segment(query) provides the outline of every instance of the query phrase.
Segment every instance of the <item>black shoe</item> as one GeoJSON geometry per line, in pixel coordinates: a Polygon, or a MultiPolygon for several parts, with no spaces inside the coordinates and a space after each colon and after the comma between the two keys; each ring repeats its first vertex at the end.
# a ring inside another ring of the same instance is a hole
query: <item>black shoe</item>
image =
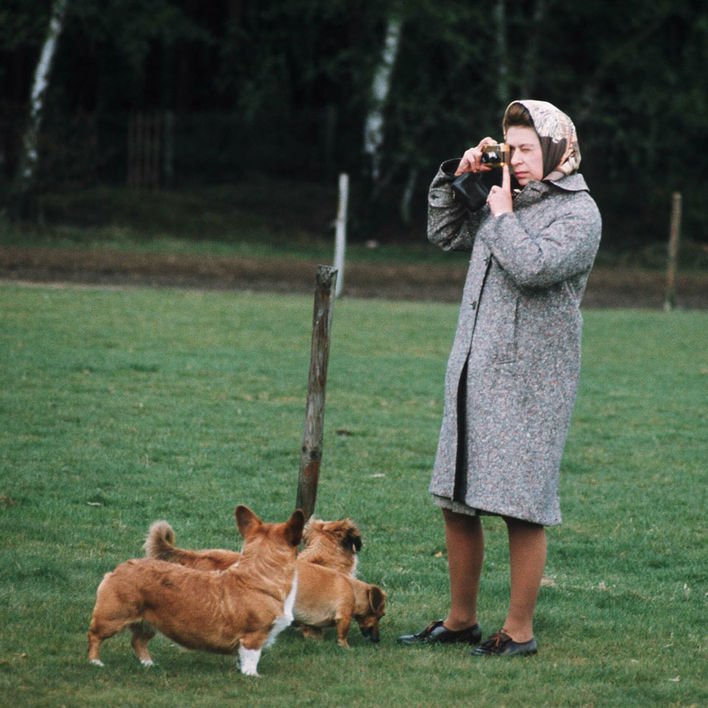
{"type": "Polygon", "coordinates": [[[487,640],[476,648],[471,652],[473,656],[503,656],[507,657],[516,656],[529,656],[537,653],[537,645],[535,637],[528,641],[519,643],[514,641],[503,630],[494,634],[487,640]]]}
{"type": "Polygon", "coordinates": [[[482,633],[480,625],[476,624],[463,630],[455,631],[447,629],[443,624],[443,620],[437,620],[429,625],[424,629],[416,634],[412,634],[399,636],[397,641],[402,644],[410,645],[417,644],[452,643],[457,643],[476,644],[480,642],[482,633]]]}

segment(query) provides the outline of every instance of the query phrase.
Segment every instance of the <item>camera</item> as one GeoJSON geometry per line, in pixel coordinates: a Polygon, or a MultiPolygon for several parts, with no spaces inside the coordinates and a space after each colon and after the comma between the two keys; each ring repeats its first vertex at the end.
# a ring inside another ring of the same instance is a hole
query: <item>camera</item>
{"type": "Polygon", "coordinates": [[[454,199],[460,202],[472,212],[476,211],[485,205],[489,190],[489,187],[482,181],[482,174],[467,172],[460,175],[453,180],[451,184],[454,199]]]}
{"type": "Polygon", "coordinates": [[[482,152],[481,163],[488,166],[500,168],[509,163],[510,151],[509,146],[505,143],[499,143],[482,146],[482,152]]]}

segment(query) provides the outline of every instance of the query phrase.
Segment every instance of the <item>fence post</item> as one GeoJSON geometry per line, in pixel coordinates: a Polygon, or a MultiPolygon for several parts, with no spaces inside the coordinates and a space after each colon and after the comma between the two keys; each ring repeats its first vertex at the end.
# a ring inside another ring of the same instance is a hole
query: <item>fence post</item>
{"type": "Polygon", "coordinates": [[[672,201],[669,242],[668,247],[668,254],[666,288],[664,303],[664,311],[670,311],[675,307],[676,301],[676,275],[681,226],[682,206],[682,196],[680,192],[674,192],[672,196],[672,201]]]}
{"type": "Polygon", "coordinates": [[[160,179],[163,117],[159,114],[149,114],[137,113],[129,116],[127,142],[127,183],[130,188],[138,189],[147,188],[160,189],[160,179]]]}
{"type": "Polygon", "coordinates": [[[335,250],[334,266],[338,273],[338,277],[336,282],[335,297],[339,297],[342,293],[344,281],[344,266],[346,243],[346,228],[348,204],[349,184],[349,176],[345,173],[339,174],[338,191],[338,205],[336,221],[335,250]]]}
{"type": "Polygon", "coordinates": [[[317,270],[313,317],[313,325],[307,401],[296,502],[296,508],[302,509],[307,519],[314,513],[322,454],[324,422],[324,411],[333,299],[332,291],[337,279],[337,271],[334,267],[320,265],[317,270]]]}
{"type": "Polygon", "coordinates": [[[164,115],[164,154],[163,169],[166,186],[169,188],[173,186],[174,176],[174,160],[175,120],[175,115],[173,111],[167,110],[164,115]]]}

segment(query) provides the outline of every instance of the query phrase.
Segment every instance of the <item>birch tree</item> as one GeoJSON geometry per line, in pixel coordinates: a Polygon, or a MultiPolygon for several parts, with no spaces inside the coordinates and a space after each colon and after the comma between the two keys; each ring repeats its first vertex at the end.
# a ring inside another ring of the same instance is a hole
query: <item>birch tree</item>
{"type": "Polygon", "coordinates": [[[30,209],[39,159],[39,137],[47,89],[49,85],[51,70],[59,38],[63,28],[68,0],[54,0],[52,4],[51,16],[42,49],[35,70],[30,99],[30,106],[27,126],[23,136],[21,153],[13,202],[15,214],[19,216],[26,216],[30,209]]]}
{"type": "Polygon", "coordinates": [[[402,21],[397,15],[393,14],[388,19],[386,35],[381,56],[372,81],[369,111],[365,121],[364,138],[364,153],[369,163],[373,184],[377,183],[380,177],[381,157],[381,148],[385,134],[384,115],[384,110],[391,86],[391,77],[401,39],[402,21]]]}

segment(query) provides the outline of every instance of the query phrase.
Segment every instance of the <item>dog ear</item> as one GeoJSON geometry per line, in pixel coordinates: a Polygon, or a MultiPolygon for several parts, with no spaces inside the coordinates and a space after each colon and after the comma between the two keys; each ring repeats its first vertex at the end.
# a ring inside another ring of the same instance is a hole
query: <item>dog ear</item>
{"type": "Polygon", "coordinates": [[[369,589],[368,593],[369,597],[369,603],[371,610],[377,614],[383,611],[385,603],[386,595],[384,591],[379,587],[373,584],[369,589]]]}
{"type": "Polygon", "coordinates": [[[238,505],[235,510],[235,515],[237,526],[241,535],[245,538],[247,532],[250,526],[256,523],[261,525],[262,521],[258,516],[245,505],[238,505]]]}
{"type": "Polygon", "coordinates": [[[305,517],[303,511],[299,509],[296,509],[291,516],[286,525],[286,538],[292,546],[298,546],[302,539],[305,522],[305,517]]]}

